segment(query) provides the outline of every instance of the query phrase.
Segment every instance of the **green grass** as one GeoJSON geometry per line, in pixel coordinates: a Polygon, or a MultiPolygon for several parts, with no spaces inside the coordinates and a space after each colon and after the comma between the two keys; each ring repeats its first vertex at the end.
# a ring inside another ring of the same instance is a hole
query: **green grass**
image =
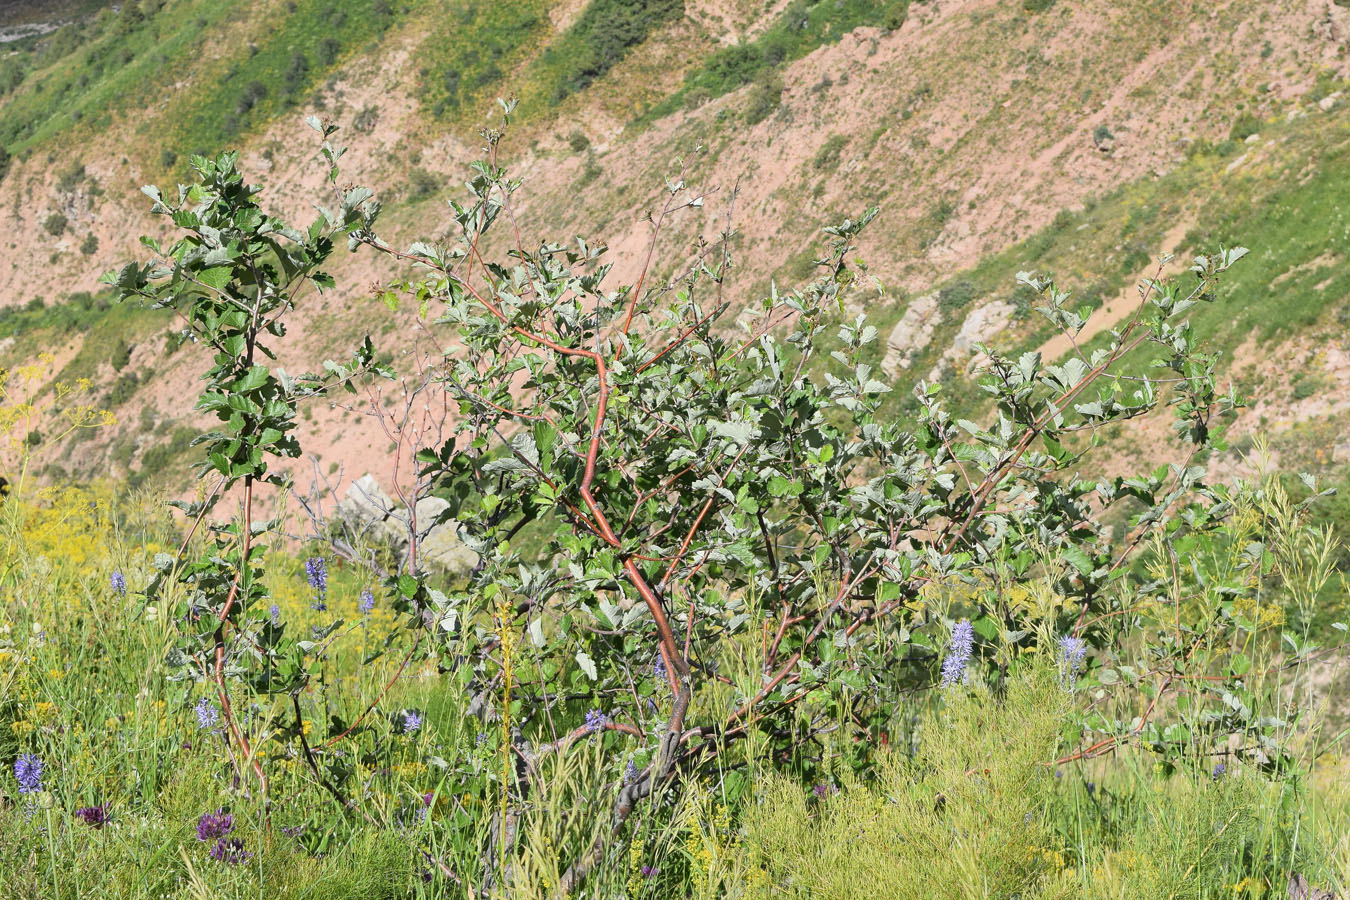
{"type": "Polygon", "coordinates": [[[910,0],[794,0],[765,31],[753,39],[715,52],[685,78],[684,84],[674,93],[655,105],[641,120],[647,123],[687,106],[698,105],[766,77],[769,73],[821,46],[834,43],[853,30],[864,25],[897,28],[904,22],[910,0]]]}
{"type": "Polygon", "coordinates": [[[296,106],[339,64],[365,51],[402,17],[402,9],[382,0],[292,0],[242,6],[194,0],[173,0],[135,25],[119,26],[119,17],[64,28],[39,45],[22,71],[26,73],[0,108],[0,143],[18,153],[74,131],[100,132],[118,123],[138,136],[130,151],[157,170],[171,163],[160,151],[211,152],[296,106]],[[184,92],[174,88],[180,82],[190,85],[184,92]]]}
{"type": "MultiPolygon", "coordinates": [[[[1124,184],[1080,210],[1063,211],[1037,233],[933,285],[944,292],[957,288],[980,304],[996,298],[1008,301],[1018,310],[1013,327],[993,340],[996,349],[1010,356],[1039,346],[1056,331],[1040,314],[1028,310],[1029,299],[1015,281],[1019,270],[1053,275],[1061,289],[1074,291],[1071,306],[1091,309],[1132,286],[1136,274],[1149,268],[1162,249],[1163,236],[1181,221],[1204,223],[1187,232],[1176,253],[1181,260],[1241,244],[1254,250],[1225,276],[1218,302],[1194,306],[1189,316],[1208,347],[1230,354],[1248,340],[1267,345],[1323,327],[1346,327],[1345,298],[1350,295],[1350,272],[1334,249],[1350,240],[1350,116],[1342,110],[1286,125],[1266,125],[1264,136],[1275,141],[1268,160],[1230,173],[1224,171],[1237,158],[1208,149],[1194,154],[1170,174],[1124,184]]],[[[916,381],[932,367],[960,328],[968,308],[948,307],[928,349],[917,357],[909,377],[916,381]]],[[[958,379],[947,386],[957,407],[979,404],[983,395],[972,383],[958,379]]],[[[902,303],[872,310],[871,319],[885,336],[905,309],[902,303]]],[[[915,400],[903,389],[892,394],[901,411],[912,412],[915,400]]],[[[873,361],[879,364],[885,342],[880,342],[873,361]]],[[[1189,284],[1190,275],[1182,274],[1178,284],[1189,284]]],[[[1088,345],[1102,346],[1105,334],[1088,345]]]]}
{"type": "Polygon", "coordinates": [[[1314,832],[1345,813],[1323,810],[1320,822],[1297,784],[1266,779],[1253,772],[1173,771],[1130,752],[1104,763],[1045,764],[1055,754],[1068,698],[1051,673],[1031,668],[1012,675],[1001,692],[981,688],[951,697],[941,711],[926,715],[917,752],[889,754],[870,783],[846,779],[819,795],[782,776],[763,779],[758,807],[748,815],[746,879],[760,888],[748,896],[835,900],[866,896],[891,898],[966,897],[1101,898],[1252,897],[1283,886],[1291,872],[1303,872],[1318,885],[1337,878],[1331,849],[1314,832]]]}
{"type": "Polygon", "coordinates": [[[560,39],[546,49],[540,61],[544,81],[551,84],[547,100],[555,103],[583,90],[602,77],[660,26],[683,15],[685,10],[684,0],[590,0],[581,14],[560,39]]]}
{"type": "Polygon", "coordinates": [[[483,0],[465,0],[427,22],[425,36],[420,45],[420,93],[424,108],[437,118],[454,118],[463,114],[482,114],[492,99],[493,88],[520,63],[524,55],[550,28],[546,5],[542,0],[522,0],[516,3],[504,4],[483,0]]]}

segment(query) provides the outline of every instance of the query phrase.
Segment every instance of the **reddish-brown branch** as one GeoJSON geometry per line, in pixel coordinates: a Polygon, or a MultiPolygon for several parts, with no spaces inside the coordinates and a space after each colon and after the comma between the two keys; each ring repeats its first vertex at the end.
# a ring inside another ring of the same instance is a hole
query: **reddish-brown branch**
{"type": "Polygon", "coordinates": [[[247,737],[237,723],[224,679],[225,653],[225,631],[242,582],[250,563],[252,520],[252,497],[253,475],[245,476],[243,504],[241,558],[240,565],[220,612],[214,636],[215,644],[215,659],[214,676],[222,711],[229,733],[258,776],[264,799],[268,793],[268,780],[261,762],[254,754],[247,737]]]}
{"type": "Polygon", "coordinates": [[[419,648],[424,632],[420,629],[413,646],[404,658],[392,677],[389,678],[374,700],[356,718],[344,731],[330,738],[320,746],[325,748],[350,735],[361,723],[365,718],[383,699],[394,684],[401,676],[419,648]]]}

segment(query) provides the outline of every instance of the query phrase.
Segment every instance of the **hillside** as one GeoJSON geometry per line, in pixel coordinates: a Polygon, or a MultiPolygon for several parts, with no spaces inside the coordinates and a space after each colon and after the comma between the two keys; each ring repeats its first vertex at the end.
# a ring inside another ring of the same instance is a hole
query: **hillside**
{"type": "MultiPolygon", "coordinates": [[[[1342,101],[1350,10],[1327,2],[1224,3],[774,2],[650,0],[635,7],[615,1],[451,4],[341,0],[214,4],[193,0],[144,0],[113,10],[73,9],[74,23],[12,43],[0,62],[0,139],[12,157],[2,187],[12,223],[0,267],[0,362],[11,364],[51,349],[61,380],[89,376],[122,424],[48,455],[53,472],[146,476],[183,451],[192,412],[183,401],[194,364],[175,348],[175,327],[161,312],[109,307],[97,292],[97,274],[137,254],[136,234],[162,233],[138,187],[183,178],[186,153],[240,147],[245,169],[268,182],[267,203],[302,220],[323,189],[304,115],[317,112],[344,126],[345,177],[378,188],[395,239],[435,236],[501,94],[521,97],[520,115],[503,153],[522,181],[520,223],[530,241],[581,234],[610,244],[616,284],[640,270],[663,179],[680,171],[708,200],[666,223],[657,252],[658,274],[674,273],[698,238],[734,226],[732,302],[749,308],[770,285],[799,283],[811,274],[820,226],[878,203],[883,217],[864,237],[861,253],[881,286],[857,300],[893,343],[884,367],[896,378],[898,412],[911,383],[964,371],[981,340],[1009,350],[1039,347],[1051,334],[1014,290],[1017,270],[1052,271],[1107,323],[1162,252],[1185,258],[1222,240],[1258,251],[1202,322],[1236,364],[1229,372],[1258,402],[1240,419],[1238,434],[1263,424],[1274,446],[1311,465],[1342,460],[1335,438],[1350,398],[1343,259],[1325,236],[1344,233],[1349,119],[1342,101]]],[[[317,364],[364,334],[412,334],[410,312],[391,317],[369,288],[395,274],[369,254],[343,258],[315,326],[286,340],[317,364]]],[[[316,409],[302,438],[328,469],[388,476],[385,439],[356,410],[316,409]]],[[[391,359],[407,347],[376,341],[391,359]]]]}
{"type": "Polygon", "coordinates": [[[0,900],[96,897],[114,900],[975,900],[1329,900],[1350,891],[1350,265],[1350,0],[245,0],[16,0],[0,12],[0,508],[0,900]]]}

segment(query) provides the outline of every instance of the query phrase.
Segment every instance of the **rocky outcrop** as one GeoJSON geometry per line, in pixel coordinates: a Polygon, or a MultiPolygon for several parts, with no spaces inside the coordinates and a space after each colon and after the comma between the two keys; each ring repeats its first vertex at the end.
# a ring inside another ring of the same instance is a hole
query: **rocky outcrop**
{"type": "Polygon", "coordinates": [[[987,358],[979,351],[977,345],[987,343],[1011,323],[1014,311],[1012,304],[1005,300],[995,300],[973,310],[966,318],[950,346],[928,376],[929,381],[940,380],[945,370],[954,369],[963,364],[966,372],[980,367],[987,358]]]}
{"type": "Polygon", "coordinates": [[[934,291],[913,299],[888,338],[886,354],[880,367],[887,375],[894,376],[902,369],[910,368],[914,357],[928,346],[939,321],[938,308],[938,292],[934,291]]]}
{"type": "MultiPolygon", "coordinates": [[[[335,515],[359,542],[388,546],[399,551],[407,550],[411,526],[407,508],[396,505],[369,473],[351,483],[336,508],[335,515]]],[[[444,516],[449,507],[449,502],[435,497],[423,497],[414,507],[420,561],[429,568],[452,575],[466,573],[478,562],[477,554],[463,543],[458,536],[458,523],[444,516]]]]}

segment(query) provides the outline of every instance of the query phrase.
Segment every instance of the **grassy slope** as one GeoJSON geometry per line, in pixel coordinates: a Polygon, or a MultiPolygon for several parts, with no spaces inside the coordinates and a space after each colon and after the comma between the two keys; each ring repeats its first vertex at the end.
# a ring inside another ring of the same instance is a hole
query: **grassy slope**
{"type": "MultiPolygon", "coordinates": [[[[667,60],[652,46],[610,54],[615,76],[578,96],[566,96],[584,67],[573,60],[593,52],[595,5],[584,7],[562,33],[554,33],[547,2],[521,3],[503,11],[472,0],[456,3],[450,15],[419,1],[391,5],[387,16],[364,15],[366,0],[304,0],[256,3],[248,16],[235,7],[192,0],[174,0],[131,30],[107,20],[80,33],[74,50],[44,61],[0,107],[0,133],[24,133],[13,148],[21,152],[94,138],[142,107],[153,112],[129,120],[136,137],[124,145],[150,172],[181,167],[181,154],[244,139],[322,83],[343,62],[375,57],[377,47],[397,40],[412,46],[418,66],[417,97],[425,112],[462,131],[495,90],[516,90],[537,135],[559,100],[570,116],[590,101],[650,121],[641,111],[699,104],[746,81],[769,78],[790,61],[861,24],[885,24],[906,14],[904,3],[791,4],[739,50],[718,50],[710,32],[683,32],[689,52],[676,71],[650,71],[667,60]],[[247,110],[243,102],[255,80],[267,88],[247,110]],[[651,98],[655,83],[668,85],[664,100],[651,98]],[[298,53],[309,63],[296,75],[298,53]]],[[[1238,269],[1225,303],[1199,311],[1197,323],[1229,351],[1247,337],[1282,338],[1309,327],[1345,294],[1343,276],[1325,286],[1328,273],[1303,268],[1278,286],[1281,301],[1272,316],[1267,299],[1274,276],[1317,259],[1325,245],[1323,223],[1340,221],[1335,199],[1346,194],[1344,121],[1338,112],[1287,125],[1265,126],[1262,148],[1231,175],[1225,171],[1247,147],[1204,145],[1174,172],[1121,185],[1082,211],[1062,213],[1052,225],[942,281],[946,319],[911,373],[926,374],[970,310],[989,297],[1016,298],[1013,275],[1021,268],[1052,272],[1091,305],[1122,291],[1178,219],[1204,224],[1184,242],[1183,253],[1211,248],[1216,239],[1255,247],[1259,252],[1238,269]],[[1309,182],[1302,161],[1318,157],[1309,182]]],[[[821,148],[775,194],[780,203],[814,211],[810,219],[786,221],[779,241],[796,242],[832,212],[853,212],[855,195],[886,199],[885,240],[877,252],[902,261],[921,253],[957,211],[949,202],[918,212],[896,208],[886,148],[932,92],[961,89],[948,69],[934,68],[914,90],[900,90],[875,112],[881,126],[823,135],[821,148]],[[849,185],[847,196],[820,188],[835,181],[849,185]]],[[[535,214],[595,223],[599,235],[635,201],[633,173],[610,178],[605,157],[588,150],[579,185],[545,185],[549,205],[535,214]],[[599,178],[584,194],[575,188],[599,178]]],[[[716,133],[705,134],[708,123],[688,120],[651,153],[654,159],[708,136],[710,151],[694,163],[694,178],[705,176],[742,148],[733,143],[744,111],[715,117],[716,133]]],[[[987,134],[1006,133],[1011,114],[997,103],[939,153],[908,154],[921,177],[939,183],[955,177],[942,163],[987,134]]],[[[0,337],[18,337],[9,354],[68,336],[62,313],[50,311],[0,318],[0,337]]],[[[139,343],[162,325],[121,310],[80,326],[83,331],[139,343]]],[[[1051,34],[1066,13],[1057,10],[992,22],[994,30],[1051,34]]],[[[1001,347],[1035,347],[1049,332],[1033,314],[998,339],[1001,347]]],[[[811,249],[794,253],[776,273],[781,283],[810,273],[811,249]]],[[[1012,103],[1033,110],[1034,78],[1022,78],[1005,88],[1012,103]]],[[[904,309],[878,301],[870,311],[885,335],[904,309]]],[[[66,376],[91,374],[100,342],[67,366],[66,376]]],[[[1069,76],[1084,97],[1102,88],[1082,65],[1069,76]]],[[[440,204],[429,200],[390,210],[395,222],[440,204]]],[[[332,334],[362,330],[363,320],[332,321],[332,334]]],[[[671,40],[658,14],[650,44],[671,40]]],[[[783,115],[820,117],[799,103],[783,115]]],[[[1052,64],[1041,56],[1026,62],[1027,73],[1052,64]]],[[[971,65],[959,49],[948,68],[971,65]]]]}
{"type": "Polygon", "coordinates": [[[295,104],[339,64],[355,55],[370,54],[373,43],[399,19],[388,3],[383,14],[373,10],[369,0],[264,0],[248,7],[195,0],[170,0],[161,10],[132,25],[115,16],[65,27],[50,42],[70,50],[58,55],[34,50],[27,79],[0,108],[0,140],[15,154],[54,142],[130,128],[137,139],[127,144],[127,152],[159,170],[164,153],[208,152],[240,138],[295,104]]]}
{"type": "MultiPolygon", "coordinates": [[[[1350,191],[1350,110],[1341,108],[1329,114],[1266,126],[1257,145],[1198,152],[1168,175],[1125,184],[1079,213],[1066,214],[1033,236],[983,260],[976,268],[956,273],[936,286],[955,297],[929,348],[913,364],[916,380],[934,366],[968,313],[984,298],[999,297],[1018,303],[1016,276],[1021,270],[1049,274],[1090,309],[1131,286],[1135,274],[1149,264],[1167,231],[1179,222],[1203,223],[1189,230],[1176,254],[1182,258],[1242,244],[1255,251],[1228,275],[1221,302],[1198,306],[1190,318],[1209,345],[1230,355],[1247,340],[1267,345],[1324,327],[1344,327],[1345,299],[1350,293],[1350,275],[1327,250],[1345,238],[1350,191]],[[1245,150],[1250,160],[1229,172],[1245,150]]],[[[1035,348],[1052,335],[1054,326],[1032,312],[995,340],[996,347],[1007,354],[1035,348]]],[[[903,304],[874,313],[875,324],[886,334],[903,312],[903,304]]]]}

